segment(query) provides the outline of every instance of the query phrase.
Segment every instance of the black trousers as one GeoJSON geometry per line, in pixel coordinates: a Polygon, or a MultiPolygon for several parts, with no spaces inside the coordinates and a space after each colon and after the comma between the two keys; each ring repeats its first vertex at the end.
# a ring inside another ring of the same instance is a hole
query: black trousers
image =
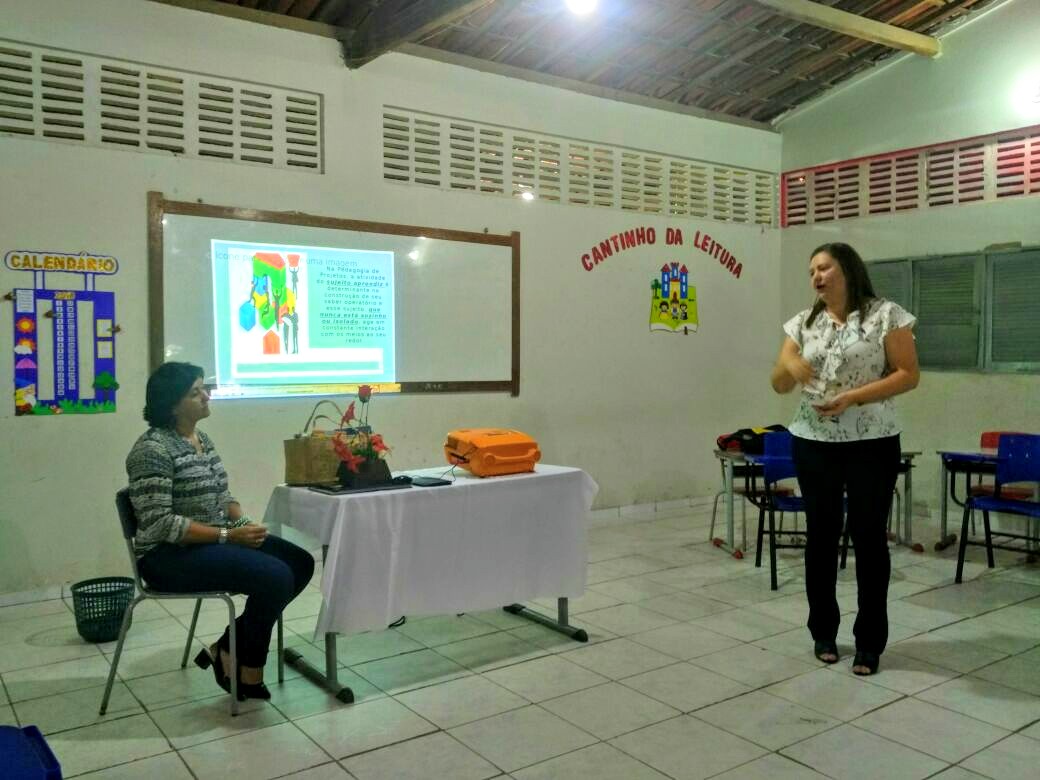
{"type": "MultiPolygon", "coordinates": [[[[138,562],[140,573],[149,586],[170,592],[213,591],[225,590],[245,594],[247,598],[245,608],[236,620],[237,650],[239,661],[244,666],[261,667],[265,664],[273,627],[282,611],[308,584],[314,569],[314,560],[309,552],[278,537],[268,535],[259,548],[254,549],[231,544],[200,544],[188,545],[162,544],[145,554],[138,562]]],[[[227,649],[229,633],[226,629],[219,646],[227,649]]]]}
{"type": "Polygon", "coordinates": [[[807,538],[805,557],[809,612],[808,627],[815,641],[833,641],[836,637],[840,620],[836,589],[838,550],[843,528],[843,503],[847,494],[847,521],[855,552],[855,563],[858,592],[858,612],[854,627],[856,649],[880,655],[885,648],[888,636],[887,595],[891,567],[887,543],[887,520],[900,462],[900,438],[895,436],[846,442],[825,442],[793,437],[793,455],[799,484],[806,508],[807,538]]]}

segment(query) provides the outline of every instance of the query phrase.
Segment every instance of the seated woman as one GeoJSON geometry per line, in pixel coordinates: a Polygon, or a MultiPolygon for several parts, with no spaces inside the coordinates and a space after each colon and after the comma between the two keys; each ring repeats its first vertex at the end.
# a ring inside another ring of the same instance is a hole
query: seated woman
{"type": "MultiPolygon", "coordinates": [[[[227,475],[209,437],[195,426],[210,415],[202,368],[186,363],[169,362],[160,366],[148,379],[144,417],[150,427],[134,444],[126,460],[130,495],[139,522],[135,545],[140,573],[150,586],[167,592],[230,591],[247,595],[246,607],[236,621],[238,698],[270,699],[270,693],[263,682],[263,672],[273,627],[284,608],[304,589],[313,574],[314,559],[306,550],[267,533],[265,527],[251,523],[229,491],[227,475]]],[[[227,629],[215,645],[199,653],[194,662],[203,669],[212,665],[217,685],[230,692],[229,633],[227,629]]]]}

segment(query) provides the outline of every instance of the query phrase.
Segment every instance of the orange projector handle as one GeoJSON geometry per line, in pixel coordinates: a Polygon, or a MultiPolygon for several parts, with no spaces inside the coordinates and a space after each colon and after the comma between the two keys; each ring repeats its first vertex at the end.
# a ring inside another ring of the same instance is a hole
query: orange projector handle
{"type": "Polygon", "coordinates": [[[484,458],[486,463],[490,465],[511,463],[525,461],[529,461],[533,459],[537,460],[540,456],[540,451],[536,448],[532,448],[522,455],[510,456],[503,456],[490,453],[485,454],[484,458]]]}

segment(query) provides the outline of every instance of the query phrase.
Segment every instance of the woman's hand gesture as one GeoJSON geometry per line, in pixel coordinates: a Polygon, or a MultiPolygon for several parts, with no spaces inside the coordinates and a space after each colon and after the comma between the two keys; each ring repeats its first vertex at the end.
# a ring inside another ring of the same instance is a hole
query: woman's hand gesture
{"type": "Polygon", "coordinates": [[[228,537],[231,542],[246,547],[257,548],[262,545],[267,535],[267,527],[248,524],[229,529],[228,537]]]}
{"type": "Polygon", "coordinates": [[[796,354],[787,357],[784,364],[787,371],[794,380],[804,386],[810,382],[814,377],[814,372],[811,366],[800,354],[796,354]]]}
{"type": "Polygon", "coordinates": [[[837,395],[827,402],[819,405],[813,405],[820,416],[837,416],[856,403],[847,391],[837,395]]]}

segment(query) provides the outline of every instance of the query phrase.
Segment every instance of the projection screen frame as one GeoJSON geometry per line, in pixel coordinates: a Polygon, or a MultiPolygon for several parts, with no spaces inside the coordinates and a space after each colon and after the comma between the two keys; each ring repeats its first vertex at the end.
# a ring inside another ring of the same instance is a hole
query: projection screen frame
{"type": "Polygon", "coordinates": [[[165,349],[164,316],[164,215],[180,215],[223,219],[418,237],[511,247],[511,377],[504,380],[470,381],[400,382],[400,393],[506,392],[519,397],[520,355],[520,232],[514,231],[507,235],[348,219],[293,212],[272,211],[183,201],[166,200],[162,192],[150,191],[147,196],[148,226],[148,275],[149,365],[152,372],[163,362],[165,349]]]}

